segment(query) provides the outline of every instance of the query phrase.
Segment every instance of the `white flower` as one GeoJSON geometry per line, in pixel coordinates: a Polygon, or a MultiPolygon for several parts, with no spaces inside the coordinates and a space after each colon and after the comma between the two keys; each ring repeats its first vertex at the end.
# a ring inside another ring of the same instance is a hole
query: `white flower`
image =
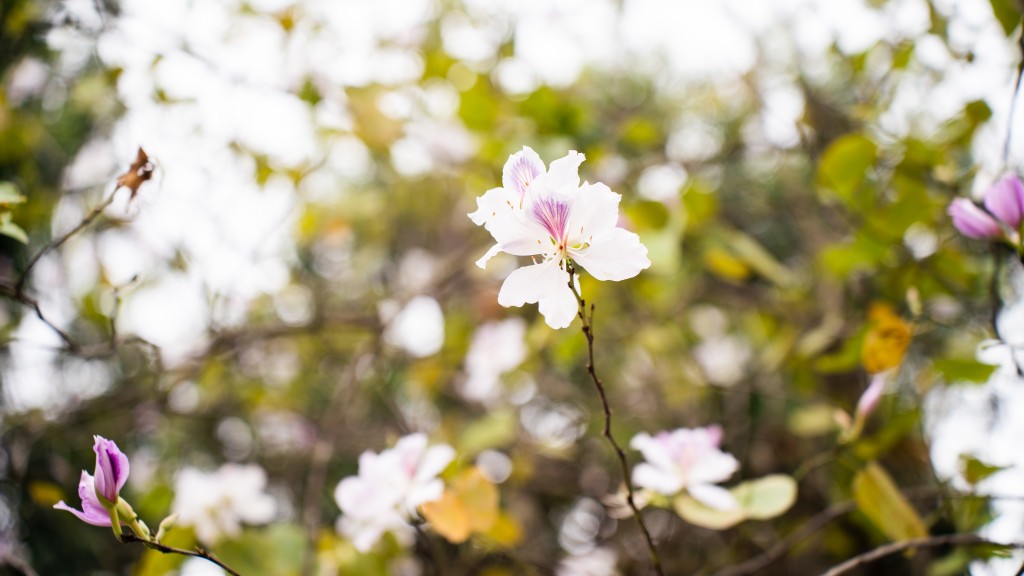
{"type": "Polygon", "coordinates": [[[477,263],[482,269],[490,258],[502,251],[513,255],[541,257],[541,262],[515,270],[505,281],[498,295],[498,302],[506,307],[537,303],[548,324],[554,328],[567,328],[576,314],[577,302],[570,288],[567,264],[570,259],[597,279],[618,281],[633,277],[651,265],[646,250],[636,234],[617,226],[620,196],[601,183],[579,185],[578,168],[585,157],[573,150],[564,158],[553,161],[547,171],[534,151],[525,146],[522,151],[511,156],[503,169],[503,187],[492,189],[477,199],[478,210],[468,216],[477,224],[485,226],[497,242],[477,263]]]}
{"type": "Polygon", "coordinates": [[[661,432],[652,437],[645,433],[638,434],[632,440],[630,445],[642,453],[646,461],[636,466],[633,471],[633,481],[636,485],[671,497],[684,490],[697,500],[712,508],[726,510],[736,507],[737,502],[730,492],[714,484],[727,480],[739,468],[739,462],[731,455],[719,450],[722,434],[721,428],[713,426],[705,428],[679,429],[669,432],[661,432]]]}
{"type": "Polygon", "coordinates": [[[437,476],[455,457],[455,450],[446,444],[427,448],[427,437],[423,434],[413,434],[401,438],[394,448],[377,453],[366,451],[360,456],[358,476],[344,478],[335,489],[334,496],[343,514],[338,523],[338,531],[350,538],[357,549],[364,552],[369,550],[385,532],[391,532],[401,539],[409,536],[411,529],[409,521],[418,506],[440,498],[444,488],[443,483],[437,476]]]}
{"type": "Polygon", "coordinates": [[[193,468],[184,468],[175,475],[175,496],[171,510],[178,515],[177,524],[184,526],[193,526],[197,539],[206,544],[214,544],[224,536],[234,537],[241,533],[241,524],[265,524],[273,519],[276,507],[274,499],[264,492],[267,481],[265,470],[256,465],[226,464],[215,472],[206,472],[193,468]]]}
{"type": "Polygon", "coordinates": [[[470,400],[485,403],[495,402],[499,395],[499,385],[501,375],[518,367],[525,359],[527,351],[525,341],[526,323],[520,318],[511,318],[498,322],[488,322],[477,329],[474,333],[465,360],[467,378],[461,390],[463,396],[470,400]]]}
{"type": "Polygon", "coordinates": [[[616,568],[617,558],[616,554],[612,549],[598,547],[584,553],[566,557],[560,562],[556,570],[556,576],[613,576],[619,573],[616,568]]]}

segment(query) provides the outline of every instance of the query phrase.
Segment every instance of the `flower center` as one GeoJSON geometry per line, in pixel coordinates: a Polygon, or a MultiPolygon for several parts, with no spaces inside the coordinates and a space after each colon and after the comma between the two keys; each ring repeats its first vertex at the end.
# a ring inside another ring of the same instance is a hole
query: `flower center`
{"type": "Polygon", "coordinates": [[[541,198],[533,206],[533,215],[535,219],[549,234],[559,253],[565,253],[568,236],[568,224],[570,209],[568,204],[552,198],[541,198]]]}

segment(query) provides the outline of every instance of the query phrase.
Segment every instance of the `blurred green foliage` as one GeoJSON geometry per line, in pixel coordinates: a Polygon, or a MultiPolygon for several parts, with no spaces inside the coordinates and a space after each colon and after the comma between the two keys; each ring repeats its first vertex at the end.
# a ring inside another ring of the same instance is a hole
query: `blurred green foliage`
{"type": "MultiPolygon", "coordinates": [[[[597,359],[615,414],[613,433],[625,443],[635,433],[720,423],[726,432],[723,446],[743,463],[730,485],[774,474],[792,474],[800,484],[795,506],[780,518],[746,521],[719,533],[660,510],[651,514],[668,574],[723,569],[755,556],[829,507],[854,501],[859,509],[819,529],[815,546],[799,547],[758,574],[812,574],[889,539],[976,529],[990,518],[987,499],[951,496],[952,488],[935,480],[922,427],[922,398],[932,387],[984,382],[994,370],[970,356],[990,330],[992,261],[981,246],[957,238],[944,211],[952,197],[968,193],[976,173],[970,144],[993,115],[985,101],[972,101],[935,131],[892,135],[880,128],[879,117],[891,107],[895,86],[907,76],[931,74],[913,64],[913,42],[885,39],[860,54],[830,49],[827,78],[800,68],[788,70],[804,103],[797,142],[788,146],[752,142],[747,134],[765,109],[758,68],[725,89],[711,84],[672,89],[641,73],[589,70],[567,87],[540,86],[525,94],[507,93],[488,72],[461,62],[443,50],[439,12],[418,46],[425,66],[414,87],[442,81],[458,88],[457,118],[477,144],[475,155],[444,170],[404,176],[392,163],[392,146],[407,133],[404,122],[383,112],[381,101],[395,87],[376,84],[330,92],[312,78],[297,83],[292,93],[311,109],[334,99],[352,115],[351,129],[317,127],[328,144],[343,136],[359,138],[373,163],[368,180],[345,182],[337,198],[310,200],[299,193],[316,166],[286,167],[239,144],[232,151],[250,160],[257,185],[286,180],[300,202],[288,282],[311,296],[309,319],[283,321],[273,293],[255,297],[236,328],[210,326],[205,343],[188,360],[168,367],[151,347],[111,330],[112,300],[121,296],[102,273],[82,297],[29,278],[31,294],[54,294],[70,312],[65,328],[84,348],[59,354],[56,369],[69,377],[93,362],[106,367],[103,392],[51,410],[4,411],[0,496],[17,517],[3,520],[0,542],[10,546],[10,574],[24,561],[41,574],[167,574],[183,559],[116,543],[109,533],[49,509],[58,498],[73,499],[79,469],[91,467],[90,434],[114,438],[150,478],[144,487],[128,486],[135,509],[153,525],[170,510],[174,472],[186,465],[210,468],[234,459],[263,465],[285,513],[272,526],[252,528],[212,549],[244,574],[309,574],[314,557],[325,573],[384,574],[408,553],[424,561],[426,574],[548,574],[559,562],[559,523],[579,497],[603,500],[621,486],[613,456],[601,441],[602,411],[585,375],[585,343],[576,329],[550,331],[532,307],[505,312],[495,303],[499,279],[472,266],[490,240],[465,217],[477,195],[498,184],[507,155],[529,144],[548,162],[573,148],[586,154],[583,180],[614,172],[624,220],[647,245],[654,266],[633,280],[614,284],[583,279],[583,294],[596,305],[597,359]],[[361,451],[382,449],[403,433],[437,424],[430,437],[453,444],[463,467],[488,448],[508,453],[514,467],[500,491],[508,531],[522,538],[474,537],[460,546],[423,538],[408,552],[389,538],[369,556],[359,554],[333,530],[338,510],[330,495],[337,481],[355,472],[361,451]],[[913,328],[912,342],[888,394],[858,441],[840,447],[836,411],[851,413],[869,378],[860,357],[873,303],[886,302],[913,328]],[[401,258],[422,247],[436,257],[438,271],[424,290],[442,303],[446,342],[439,353],[418,359],[386,343],[380,302],[411,297],[399,271],[401,258]],[[505,400],[496,407],[469,401],[459,394],[472,333],[482,322],[509,316],[527,318],[527,360],[502,382],[505,400]],[[554,407],[570,414],[586,433],[566,443],[546,442],[523,413],[554,407]],[[696,123],[715,136],[703,154],[681,161],[666,151],[676,125],[696,123]],[[645,169],[675,164],[687,174],[676,192],[658,200],[638,193],[645,169]],[[281,447],[266,432],[279,416],[298,423],[302,443],[281,447]],[[343,273],[324,272],[323,251],[341,251],[343,273]],[[712,353],[724,341],[745,351],[746,359],[712,353]],[[241,423],[246,441],[233,443],[224,422],[241,423]],[[534,392],[524,405],[506,400],[525,388],[534,392]],[[928,501],[906,496],[910,488],[931,490],[928,501]],[[720,375],[721,364],[732,364],[739,378],[720,375]]],[[[28,259],[51,241],[61,200],[97,205],[108,188],[68,190],[63,185],[65,169],[88,140],[107,137],[124,108],[116,99],[120,70],[106,68],[94,54],[68,76],[43,38],[52,26],[83,26],[62,18],[56,2],[5,0],[0,7],[0,246],[0,282],[13,288],[28,259]],[[31,60],[49,71],[42,90],[13,102],[5,90],[15,69],[31,60]],[[11,204],[9,187],[26,195],[25,204],[11,204]]],[[[934,549],[877,563],[873,574],[906,574],[911,567],[956,575],[987,550],[934,549]]],[[[602,516],[602,543],[617,550],[622,574],[646,574],[646,558],[633,523],[602,516]]],[[[10,340],[31,308],[11,297],[5,301],[3,380],[13,377],[10,340]]],[[[1008,36],[1016,34],[1020,7],[1008,0],[991,0],[994,15],[1008,36]]],[[[966,459],[966,473],[973,483],[997,471],[978,459],[966,459]]],[[[174,253],[158,264],[165,270],[189,270],[189,253],[174,253]]],[[[949,45],[943,16],[930,4],[933,34],[949,45]]],[[[272,15],[286,30],[302,24],[301,10],[272,15]]],[[[188,529],[178,529],[167,542],[186,548],[196,543],[188,529]]],[[[173,111],[178,102],[155,88],[151,103],[173,111]]],[[[115,221],[84,230],[82,238],[98,239],[115,221]]],[[[958,63],[972,59],[952,49],[958,63]]]]}

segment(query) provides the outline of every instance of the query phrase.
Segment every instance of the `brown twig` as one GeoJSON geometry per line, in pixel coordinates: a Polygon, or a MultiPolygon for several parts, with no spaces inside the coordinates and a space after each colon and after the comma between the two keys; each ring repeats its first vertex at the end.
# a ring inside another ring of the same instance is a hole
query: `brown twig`
{"type": "Polygon", "coordinates": [[[602,403],[604,418],[603,435],[614,450],[619,462],[627,492],[626,501],[645,539],[653,569],[660,576],[664,576],[659,554],[649,530],[635,502],[631,478],[630,468],[625,452],[618,443],[611,432],[611,425],[612,413],[604,385],[596,373],[594,353],[594,339],[593,320],[594,306],[592,303],[588,313],[586,303],[575,286],[575,271],[571,264],[566,266],[569,274],[569,286],[578,303],[578,310],[577,315],[580,319],[582,324],[582,331],[587,341],[588,349],[588,361],[586,369],[597,391],[602,403]]]}
{"type": "Polygon", "coordinates": [[[142,543],[147,547],[158,551],[165,554],[176,554],[204,559],[216,565],[233,576],[241,576],[241,574],[220,560],[210,552],[202,548],[197,546],[192,550],[188,550],[165,545],[155,541],[147,540],[140,538],[129,532],[122,533],[122,542],[127,543],[142,543]]]}
{"type": "Polygon", "coordinates": [[[14,287],[17,295],[22,295],[27,281],[33,268],[44,255],[53,250],[61,246],[71,238],[89,225],[102,214],[104,210],[112,204],[121,185],[116,185],[114,189],[103,203],[96,207],[77,225],[71,230],[56,240],[52,241],[44,247],[32,257],[14,287]]]}
{"type": "Polygon", "coordinates": [[[859,567],[893,554],[908,550],[949,545],[980,546],[991,546],[1009,548],[1024,548],[1024,542],[1018,542],[1002,543],[993,541],[975,534],[952,534],[900,541],[881,546],[872,550],[856,556],[826,571],[822,576],[838,576],[859,567]]]}

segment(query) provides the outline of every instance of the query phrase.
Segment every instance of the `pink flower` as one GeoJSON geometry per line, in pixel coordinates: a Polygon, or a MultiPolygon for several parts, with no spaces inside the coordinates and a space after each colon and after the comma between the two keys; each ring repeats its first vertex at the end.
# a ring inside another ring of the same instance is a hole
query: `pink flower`
{"type": "Polygon", "coordinates": [[[953,221],[954,226],[965,236],[976,239],[991,239],[1001,237],[1003,232],[998,222],[989,214],[969,200],[964,198],[957,198],[952,201],[947,210],[953,221]]]}
{"type": "Polygon", "coordinates": [[[739,462],[731,455],[718,449],[723,433],[718,425],[704,428],[684,429],[661,432],[652,437],[645,433],[638,434],[632,440],[630,445],[642,453],[646,461],[636,466],[633,472],[633,482],[638,486],[671,497],[685,490],[691,497],[712,508],[726,510],[737,507],[737,501],[728,490],[715,485],[728,479],[739,467],[739,462]]]}
{"type": "Polygon", "coordinates": [[[83,521],[96,526],[111,526],[110,509],[117,505],[120,491],[126,482],[129,472],[129,464],[126,455],[122,453],[114,442],[99,436],[94,436],[94,450],[96,455],[95,478],[83,470],[80,480],[78,491],[82,504],[82,511],[69,507],[63,500],[57,503],[53,508],[69,511],[83,521]]]}
{"type": "Polygon", "coordinates": [[[94,436],[94,450],[96,454],[95,485],[97,495],[111,504],[116,504],[120,492],[127,480],[129,473],[129,464],[127,456],[120,450],[114,442],[99,436],[94,436]]]}
{"type": "Polygon", "coordinates": [[[991,214],[1014,230],[1018,230],[1024,217],[1024,185],[1016,175],[1008,175],[986,190],[984,198],[984,206],[991,214]]]}
{"type": "Polygon", "coordinates": [[[78,491],[79,496],[82,502],[82,510],[73,509],[62,500],[57,503],[53,508],[70,512],[84,522],[96,526],[107,527],[111,526],[110,512],[100,503],[95,485],[94,478],[83,470],[80,480],[78,491]]]}

